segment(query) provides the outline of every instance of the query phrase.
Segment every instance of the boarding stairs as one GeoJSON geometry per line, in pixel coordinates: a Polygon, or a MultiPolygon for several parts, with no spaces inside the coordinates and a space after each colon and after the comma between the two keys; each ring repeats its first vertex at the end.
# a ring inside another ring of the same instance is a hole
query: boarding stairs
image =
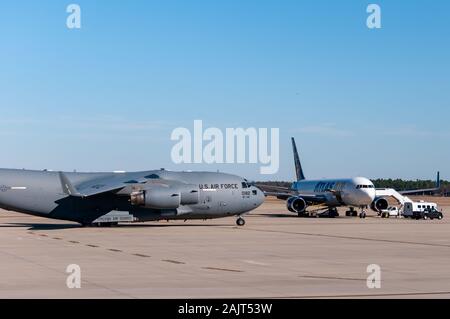
{"type": "Polygon", "coordinates": [[[410,198],[399,193],[399,192],[394,189],[390,188],[377,188],[376,191],[376,197],[391,197],[398,201],[401,206],[399,211],[402,211],[405,204],[406,203],[411,203],[413,202],[410,198]]]}

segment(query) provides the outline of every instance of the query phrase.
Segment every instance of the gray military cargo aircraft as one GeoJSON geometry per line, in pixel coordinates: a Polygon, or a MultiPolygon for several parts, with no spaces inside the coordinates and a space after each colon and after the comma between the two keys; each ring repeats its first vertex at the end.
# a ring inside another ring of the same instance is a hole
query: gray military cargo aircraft
{"type": "Polygon", "coordinates": [[[6,169],[0,169],[0,208],[43,217],[77,222],[83,225],[110,226],[122,221],[134,222],[169,220],[211,219],[237,215],[237,226],[246,225],[242,216],[261,205],[265,197],[261,190],[250,184],[243,178],[229,174],[209,172],[175,172],[162,170],[140,172],[86,173],[71,173],[6,169]]]}

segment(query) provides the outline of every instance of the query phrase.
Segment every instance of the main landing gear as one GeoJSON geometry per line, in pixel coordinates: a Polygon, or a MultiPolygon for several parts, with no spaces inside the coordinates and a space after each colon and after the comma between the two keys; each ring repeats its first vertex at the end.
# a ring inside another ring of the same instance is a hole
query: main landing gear
{"type": "Polygon", "coordinates": [[[330,208],[326,213],[324,217],[333,218],[339,217],[339,214],[337,208],[330,208]]]}
{"type": "Polygon", "coordinates": [[[241,227],[245,225],[246,222],[245,221],[242,217],[239,217],[236,221],[236,225],[241,227]]]}
{"type": "Polygon", "coordinates": [[[365,219],[367,217],[366,213],[367,212],[363,209],[359,215],[359,216],[361,219],[365,219]]]}
{"type": "Polygon", "coordinates": [[[92,227],[90,228],[96,227],[100,228],[111,227],[117,227],[119,223],[117,222],[99,222],[97,223],[81,223],[82,227],[87,227],[85,228],[92,227]]]}
{"type": "Polygon", "coordinates": [[[356,210],[352,207],[351,207],[349,211],[346,211],[346,216],[349,217],[358,217],[358,214],[356,210]]]}

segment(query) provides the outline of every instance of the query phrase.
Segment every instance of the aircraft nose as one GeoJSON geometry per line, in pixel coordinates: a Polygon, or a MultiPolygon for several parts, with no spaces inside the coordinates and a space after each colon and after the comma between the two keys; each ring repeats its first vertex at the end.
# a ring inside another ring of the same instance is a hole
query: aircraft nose
{"type": "Polygon", "coordinates": [[[373,189],[365,189],[361,192],[363,193],[362,195],[364,203],[368,203],[369,205],[374,201],[375,197],[375,190],[373,189]]]}
{"type": "Polygon", "coordinates": [[[265,195],[264,194],[258,187],[254,187],[254,188],[256,191],[257,192],[255,200],[255,208],[259,207],[260,206],[264,203],[265,199],[265,195]]]}

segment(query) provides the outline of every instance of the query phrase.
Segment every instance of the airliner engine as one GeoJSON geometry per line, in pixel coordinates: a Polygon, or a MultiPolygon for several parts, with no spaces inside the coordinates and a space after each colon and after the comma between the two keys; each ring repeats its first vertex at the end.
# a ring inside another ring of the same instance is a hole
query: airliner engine
{"type": "Polygon", "coordinates": [[[383,210],[387,209],[389,206],[388,200],[387,199],[382,197],[377,197],[379,198],[375,198],[371,205],[371,209],[377,212],[381,212],[383,210]]]}
{"type": "Polygon", "coordinates": [[[290,197],[287,201],[287,208],[290,212],[297,213],[303,213],[305,212],[308,205],[307,204],[305,200],[301,197],[290,197]]]}

